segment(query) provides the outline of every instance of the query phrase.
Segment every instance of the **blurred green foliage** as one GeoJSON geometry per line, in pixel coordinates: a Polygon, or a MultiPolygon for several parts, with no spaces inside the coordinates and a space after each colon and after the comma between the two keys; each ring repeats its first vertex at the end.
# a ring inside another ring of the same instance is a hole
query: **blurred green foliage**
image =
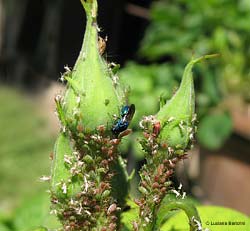
{"type": "Polygon", "coordinates": [[[1,157],[0,166],[0,230],[30,230],[31,227],[43,224],[45,222],[40,222],[43,218],[45,213],[49,214],[49,199],[46,192],[49,186],[47,184],[40,182],[39,178],[43,175],[50,175],[50,165],[49,154],[53,149],[54,137],[52,137],[45,120],[38,114],[36,102],[28,98],[28,97],[16,90],[1,86],[0,89],[0,103],[1,107],[0,114],[0,159],[1,157]],[[21,224],[20,218],[22,221],[25,215],[26,221],[21,224]]]}
{"type": "Polygon", "coordinates": [[[48,227],[51,229],[55,229],[61,227],[61,225],[57,219],[55,215],[51,215],[50,212],[50,195],[48,192],[47,194],[43,193],[39,193],[34,196],[23,201],[22,205],[16,210],[15,215],[13,229],[19,231],[29,231],[41,226],[48,227]]]}
{"type": "Polygon", "coordinates": [[[250,73],[249,69],[250,59],[250,51],[249,44],[250,40],[249,33],[250,7],[250,2],[247,0],[231,1],[227,0],[218,1],[214,0],[194,2],[196,1],[185,1],[181,0],[173,1],[162,0],[154,3],[151,10],[151,23],[144,37],[140,51],[140,55],[150,60],[156,60],[166,56],[170,57],[175,65],[182,65],[188,61],[192,51],[196,54],[221,53],[221,61],[219,65],[213,66],[202,72],[202,76],[214,74],[219,79],[220,89],[223,93],[235,93],[239,94],[245,99],[250,100],[250,73]]]}
{"type": "Polygon", "coordinates": [[[221,147],[227,138],[228,136],[232,131],[232,123],[231,118],[228,113],[223,113],[225,114],[213,114],[204,116],[202,120],[199,125],[199,130],[198,128],[197,136],[201,144],[202,145],[207,148],[213,149],[217,149],[221,147]]]}
{"type": "MultiPolygon", "coordinates": [[[[161,64],[143,65],[139,65],[134,62],[128,62],[125,68],[122,69],[119,74],[122,84],[129,86],[131,90],[129,100],[139,106],[144,106],[136,108],[136,112],[135,116],[133,120],[137,121],[142,118],[143,115],[145,115],[145,112],[149,114],[156,113],[159,109],[159,100],[161,96],[165,99],[170,99],[173,93],[174,89],[177,89],[178,85],[178,81],[172,76],[178,75],[182,76],[183,68],[180,68],[180,70],[173,68],[168,64],[161,64]],[[140,109],[143,108],[143,110],[140,109]]],[[[139,124],[138,123],[134,123],[135,126],[139,124]]]]}
{"type": "Polygon", "coordinates": [[[136,132],[139,128],[139,121],[146,115],[155,114],[159,109],[160,104],[159,103],[161,99],[165,100],[170,99],[174,92],[178,87],[178,80],[174,79],[172,74],[175,70],[177,76],[181,77],[183,70],[183,68],[179,70],[172,68],[169,64],[164,64],[140,65],[132,61],[127,63],[126,67],[120,70],[119,73],[121,84],[129,88],[129,96],[130,102],[136,104],[136,111],[132,121],[132,126],[135,131],[130,137],[124,139],[122,147],[122,151],[126,152],[129,144],[131,144],[132,152],[136,155],[136,159],[143,159],[144,155],[138,142],[133,142],[133,140],[137,139],[141,133],[140,132],[136,132]]]}
{"type": "MultiPolygon", "coordinates": [[[[204,117],[212,114],[226,119],[220,119],[220,125],[223,127],[227,126],[229,120],[224,116],[225,110],[221,105],[223,98],[229,95],[237,95],[247,102],[250,100],[250,49],[249,45],[250,41],[249,31],[250,11],[250,2],[246,0],[233,1],[225,0],[220,1],[212,0],[206,1],[160,0],[153,2],[150,11],[150,22],[143,39],[138,54],[148,65],[143,65],[129,62],[121,72],[121,78],[124,83],[131,86],[131,101],[137,105],[137,113],[135,121],[142,115],[155,114],[157,111],[158,106],[156,98],[163,94],[165,100],[169,98],[176,88],[184,67],[192,55],[197,56],[214,53],[220,53],[220,58],[208,63],[207,61],[194,69],[196,78],[195,82],[196,92],[196,102],[199,121],[202,121],[204,117]],[[216,107],[217,113],[213,113],[216,107]]],[[[202,134],[198,138],[201,144],[205,143],[204,137],[211,139],[206,145],[207,148],[213,148],[221,146],[231,133],[233,129],[226,129],[224,134],[211,132],[203,127],[202,134]],[[213,140],[217,139],[221,140],[220,144],[212,145],[213,140]]],[[[215,130],[212,126],[218,126],[218,124],[205,121],[210,125],[205,127],[215,130]]]]}

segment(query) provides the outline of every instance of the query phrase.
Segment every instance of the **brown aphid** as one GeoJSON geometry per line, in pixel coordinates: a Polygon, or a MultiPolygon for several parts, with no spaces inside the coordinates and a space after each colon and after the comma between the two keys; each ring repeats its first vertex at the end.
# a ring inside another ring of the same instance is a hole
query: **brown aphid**
{"type": "Polygon", "coordinates": [[[161,176],[163,174],[164,166],[163,164],[160,164],[157,169],[158,176],[159,174],[161,176]]]}
{"type": "Polygon", "coordinates": [[[138,199],[134,199],[135,205],[136,203],[139,207],[141,205],[141,201],[138,199]]]}
{"type": "Polygon", "coordinates": [[[154,182],[158,182],[159,180],[159,176],[157,175],[155,176],[154,177],[154,182]]]}
{"type": "Polygon", "coordinates": [[[100,55],[103,55],[106,49],[107,35],[103,40],[103,38],[99,36],[98,39],[98,47],[100,55]]]}
{"type": "Polygon", "coordinates": [[[114,212],[116,211],[117,207],[118,206],[114,203],[110,205],[107,211],[107,215],[109,215],[114,212]]]}
{"type": "Polygon", "coordinates": [[[167,149],[168,148],[168,144],[166,143],[162,143],[161,146],[163,149],[167,149]]]}
{"type": "Polygon", "coordinates": [[[77,131],[81,133],[81,131],[82,133],[84,129],[82,125],[80,123],[77,127],[77,131]]]}
{"type": "Polygon", "coordinates": [[[117,217],[113,215],[112,217],[111,215],[111,219],[113,222],[117,221],[118,218],[117,217]]]}
{"type": "Polygon", "coordinates": [[[98,205],[94,205],[96,206],[94,207],[97,212],[99,212],[101,209],[102,208],[98,205]]]}
{"type": "Polygon", "coordinates": [[[101,125],[97,127],[97,130],[102,133],[105,131],[105,126],[103,125],[101,125]]]}
{"type": "Polygon", "coordinates": [[[176,157],[171,160],[173,163],[177,163],[179,159],[176,157]]]}
{"type": "Polygon", "coordinates": [[[110,142],[110,144],[114,145],[112,144],[117,145],[120,143],[120,139],[112,139],[110,142]]]}
{"type": "Polygon", "coordinates": [[[113,147],[112,149],[111,147],[108,151],[107,155],[110,157],[112,157],[114,153],[113,147]]]}
{"type": "Polygon", "coordinates": [[[160,183],[162,184],[166,181],[166,177],[164,176],[163,175],[160,179],[160,183]]]}
{"type": "Polygon", "coordinates": [[[142,207],[144,205],[145,201],[142,199],[134,199],[135,204],[136,204],[140,207],[142,207]]]}
{"type": "Polygon", "coordinates": [[[164,159],[163,162],[163,164],[168,164],[169,162],[169,160],[168,159],[164,159]]]}
{"type": "Polygon", "coordinates": [[[141,181],[141,185],[144,187],[147,187],[148,186],[146,182],[147,181],[141,181]]]}
{"type": "Polygon", "coordinates": [[[133,227],[135,231],[138,231],[139,229],[138,223],[134,221],[133,223],[133,227]]]}
{"type": "Polygon", "coordinates": [[[107,167],[109,163],[108,160],[105,159],[101,161],[101,166],[106,167],[107,167]]]}
{"type": "Polygon", "coordinates": [[[171,176],[173,174],[173,170],[171,169],[167,171],[166,174],[167,177],[171,176]]]}
{"type": "Polygon", "coordinates": [[[110,188],[110,184],[109,183],[101,182],[100,184],[100,188],[103,190],[109,189],[110,188]]]}
{"type": "Polygon", "coordinates": [[[153,126],[153,134],[154,136],[158,136],[158,135],[160,132],[161,126],[159,121],[158,121],[154,123],[153,126]]]}
{"type": "Polygon", "coordinates": [[[101,148],[102,153],[104,153],[104,154],[108,152],[108,148],[103,146],[101,148]]]}
{"type": "Polygon", "coordinates": [[[152,184],[152,188],[154,189],[159,188],[159,183],[155,182],[152,184]]]}
{"type": "Polygon", "coordinates": [[[116,227],[116,224],[115,223],[111,223],[109,226],[109,230],[111,231],[115,231],[116,227]]]}
{"type": "Polygon", "coordinates": [[[119,134],[118,138],[121,138],[128,135],[132,132],[132,129],[128,129],[124,131],[119,134]]]}
{"type": "Polygon", "coordinates": [[[167,189],[166,187],[163,187],[159,190],[163,193],[165,193],[167,189]]]}

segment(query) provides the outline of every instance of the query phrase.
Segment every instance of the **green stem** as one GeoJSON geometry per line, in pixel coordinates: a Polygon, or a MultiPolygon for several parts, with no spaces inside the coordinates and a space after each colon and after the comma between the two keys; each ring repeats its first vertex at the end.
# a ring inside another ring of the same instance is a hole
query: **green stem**
{"type": "Polygon", "coordinates": [[[84,1],[86,0],[81,0],[81,2],[85,10],[86,14],[87,21],[86,26],[84,39],[82,47],[80,54],[76,63],[76,67],[79,60],[80,59],[85,59],[87,55],[90,56],[95,59],[100,56],[99,55],[97,43],[98,37],[97,25],[96,21],[97,17],[97,1],[95,0],[90,0],[84,1]]]}

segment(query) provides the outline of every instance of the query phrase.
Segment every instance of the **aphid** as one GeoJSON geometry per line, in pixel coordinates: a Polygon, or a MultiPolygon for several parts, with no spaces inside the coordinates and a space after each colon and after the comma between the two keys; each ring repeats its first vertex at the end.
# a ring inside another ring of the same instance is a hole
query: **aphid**
{"type": "Polygon", "coordinates": [[[117,120],[113,126],[112,130],[113,134],[117,135],[122,132],[126,130],[128,127],[131,120],[132,119],[135,112],[135,105],[133,104],[129,105],[131,106],[125,105],[127,106],[122,107],[120,115],[121,117],[117,120]]]}
{"type": "Polygon", "coordinates": [[[100,55],[103,55],[105,51],[106,47],[107,37],[107,35],[104,39],[99,36],[98,39],[98,47],[100,55]]]}
{"type": "Polygon", "coordinates": [[[158,121],[154,123],[153,126],[153,133],[156,137],[160,132],[161,126],[159,121],[158,121]]]}

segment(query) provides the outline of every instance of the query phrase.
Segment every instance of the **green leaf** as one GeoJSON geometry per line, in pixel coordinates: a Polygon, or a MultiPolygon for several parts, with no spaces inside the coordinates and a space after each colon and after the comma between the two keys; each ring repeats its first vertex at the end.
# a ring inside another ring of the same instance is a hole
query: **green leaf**
{"type": "Polygon", "coordinates": [[[200,144],[209,149],[214,150],[220,148],[228,138],[230,135],[233,129],[232,123],[232,119],[228,113],[220,113],[222,114],[217,114],[207,115],[202,119],[198,126],[198,128],[197,137],[200,144]]]}
{"type": "MultiPolygon", "coordinates": [[[[201,218],[203,229],[207,228],[212,231],[243,231],[250,230],[250,219],[245,215],[239,212],[232,209],[222,207],[214,206],[198,206],[197,208],[201,218]],[[218,223],[216,226],[216,222],[221,222],[220,226],[218,223]],[[233,221],[235,225],[232,225],[233,221]],[[237,224],[234,222],[239,222],[237,224]],[[231,222],[230,226],[229,222],[231,222]]],[[[181,211],[169,218],[161,228],[161,231],[180,231],[189,230],[188,220],[183,211],[181,211]]]]}
{"type": "Polygon", "coordinates": [[[127,199],[127,203],[126,203],[129,208],[128,210],[122,213],[121,217],[122,227],[121,231],[128,231],[133,230],[133,227],[132,222],[138,219],[139,209],[139,208],[133,201],[129,199],[128,201],[127,199]]]}
{"type": "MultiPolygon", "coordinates": [[[[39,227],[41,226],[48,227],[52,229],[60,228],[61,226],[56,217],[55,216],[50,214],[50,203],[49,194],[44,193],[40,193],[30,198],[25,199],[22,204],[16,211],[15,217],[14,220],[14,224],[15,230],[22,231],[29,231],[35,229],[36,231],[35,227],[39,227]]],[[[47,230],[41,228],[37,230],[47,230]]]]}

